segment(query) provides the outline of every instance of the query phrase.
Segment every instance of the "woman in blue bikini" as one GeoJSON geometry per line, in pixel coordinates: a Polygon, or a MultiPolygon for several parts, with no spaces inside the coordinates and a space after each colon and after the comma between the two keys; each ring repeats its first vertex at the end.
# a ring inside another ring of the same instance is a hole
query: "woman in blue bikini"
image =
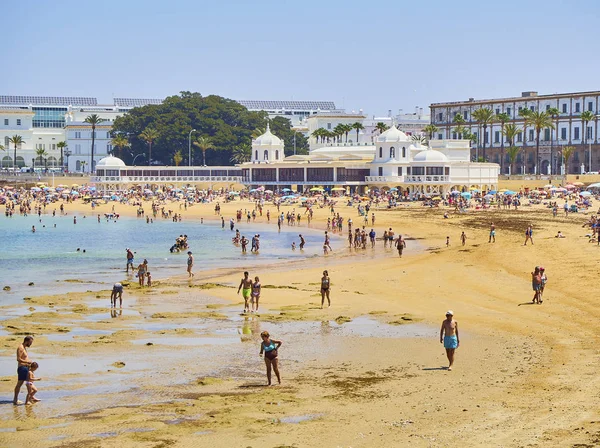
{"type": "Polygon", "coordinates": [[[270,334],[266,331],[262,331],[261,336],[262,340],[259,355],[262,356],[264,351],[264,358],[267,370],[267,375],[268,385],[271,386],[271,369],[273,369],[280,385],[281,381],[278,365],[278,349],[283,343],[280,341],[270,339],[270,334]]]}

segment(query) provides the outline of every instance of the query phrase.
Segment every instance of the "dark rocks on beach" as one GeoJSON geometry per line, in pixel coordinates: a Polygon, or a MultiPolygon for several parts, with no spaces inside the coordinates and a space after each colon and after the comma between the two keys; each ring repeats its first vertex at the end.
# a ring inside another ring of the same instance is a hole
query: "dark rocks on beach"
{"type": "Polygon", "coordinates": [[[3,289],[5,291],[10,291],[11,289],[11,287],[9,286],[4,286],[3,289]]]}
{"type": "Polygon", "coordinates": [[[151,342],[146,343],[147,346],[151,346],[155,345],[151,342]]]}
{"type": "Polygon", "coordinates": [[[30,282],[29,281],[28,286],[34,286],[34,282],[30,282]]]}

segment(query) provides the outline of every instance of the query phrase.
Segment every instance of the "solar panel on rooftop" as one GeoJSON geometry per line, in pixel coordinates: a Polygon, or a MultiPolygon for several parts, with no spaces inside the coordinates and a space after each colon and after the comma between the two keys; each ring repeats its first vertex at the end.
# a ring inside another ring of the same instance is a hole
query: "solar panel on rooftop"
{"type": "Polygon", "coordinates": [[[97,99],[90,97],[58,97],[36,96],[24,96],[0,95],[0,105],[46,105],[67,106],[71,105],[78,106],[93,106],[97,105],[97,99]]]}

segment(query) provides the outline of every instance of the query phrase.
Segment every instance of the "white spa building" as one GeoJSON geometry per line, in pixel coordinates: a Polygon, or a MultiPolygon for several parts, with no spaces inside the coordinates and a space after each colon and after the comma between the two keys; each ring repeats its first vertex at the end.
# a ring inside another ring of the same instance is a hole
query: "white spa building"
{"type": "Polygon", "coordinates": [[[112,156],[106,157],[98,162],[95,175],[91,179],[101,191],[116,191],[138,186],[167,184],[181,186],[206,183],[215,188],[233,188],[241,183],[253,189],[260,186],[273,190],[288,188],[302,192],[314,187],[321,187],[328,191],[333,187],[345,187],[348,192],[363,192],[373,187],[385,189],[396,187],[399,193],[412,198],[426,196],[447,195],[451,190],[466,191],[473,187],[485,191],[498,190],[499,164],[470,162],[469,142],[465,140],[431,140],[428,147],[417,143],[394,126],[375,138],[374,144],[344,143],[323,146],[312,149],[308,155],[284,156],[284,143],[266,127],[266,132],[252,142],[251,161],[235,166],[183,167],[127,166],[119,159],[112,156]]]}
{"type": "Polygon", "coordinates": [[[251,162],[241,164],[243,183],[253,188],[261,186],[275,190],[287,187],[303,191],[318,185],[326,189],[342,186],[349,190],[362,192],[371,187],[384,188],[397,188],[400,193],[413,197],[425,195],[444,195],[453,190],[465,191],[473,187],[486,191],[498,189],[499,164],[471,162],[469,142],[462,140],[431,140],[428,146],[422,145],[403,132],[393,126],[373,139],[373,143],[335,143],[313,148],[308,155],[296,155],[284,157],[284,144],[268,127],[265,133],[253,141],[251,162]]]}

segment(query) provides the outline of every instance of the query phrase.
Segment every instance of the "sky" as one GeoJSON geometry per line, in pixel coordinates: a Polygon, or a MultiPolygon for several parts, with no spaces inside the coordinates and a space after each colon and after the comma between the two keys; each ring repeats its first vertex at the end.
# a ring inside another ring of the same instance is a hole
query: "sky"
{"type": "Polygon", "coordinates": [[[111,103],[113,97],[160,98],[186,91],[214,94],[237,100],[313,100],[334,101],[337,107],[378,116],[387,115],[388,110],[414,112],[416,105],[426,109],[434,102],[518,96],[529,89],[544,94],[600,89],[597,79],[600,66],[595,36],[600,16],[600,2],[545,0],[505,0],[498,2],[475,0],[429,1],[279,0],[212,0],[119,0],[85,1],[57,0],[36,2],[3,1],[2,9],[4,20],[0,56],[0,95],[96,96],[100,103],[111,103]]]}

